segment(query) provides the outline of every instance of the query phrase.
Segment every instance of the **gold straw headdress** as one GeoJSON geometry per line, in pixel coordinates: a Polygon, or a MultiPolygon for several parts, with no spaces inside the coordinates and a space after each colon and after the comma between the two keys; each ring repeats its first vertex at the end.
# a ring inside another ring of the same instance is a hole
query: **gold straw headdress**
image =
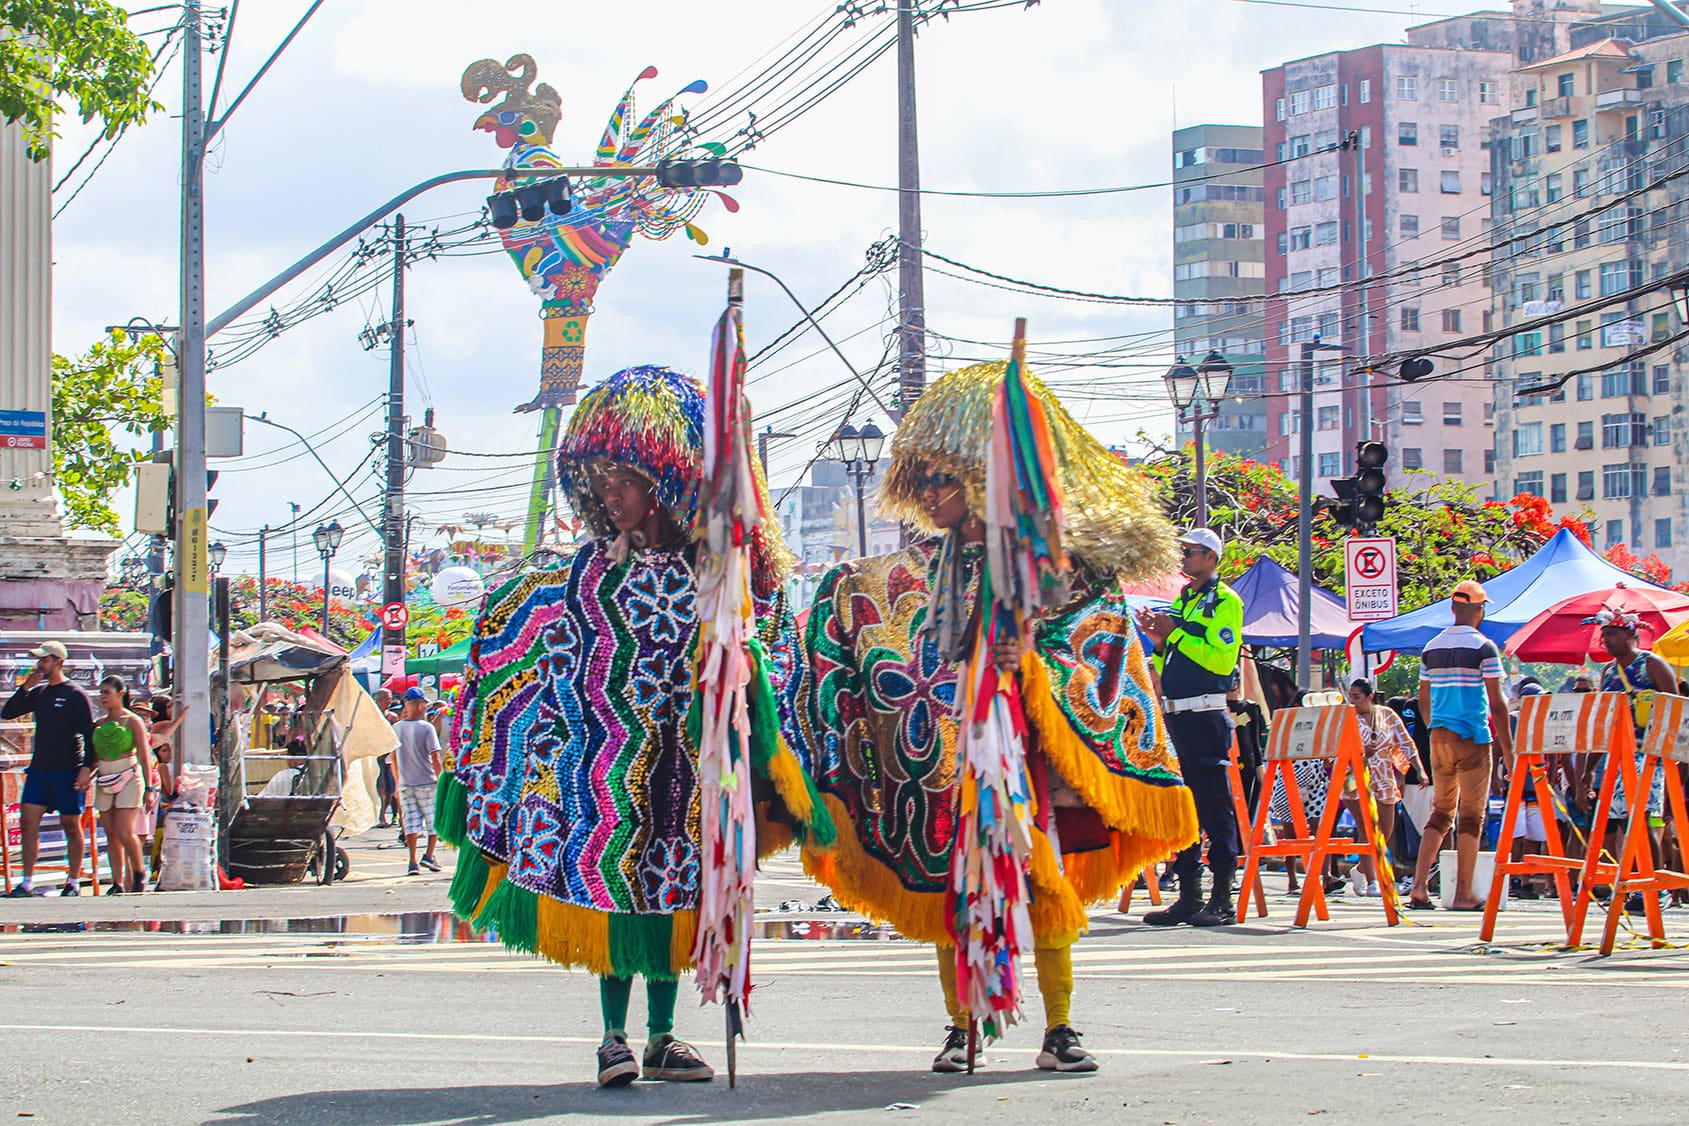
{"type": "MultiPolygon", "coordinates": [[[[1052,392],[1029,371],[1025,371],[1026,385],[1047,412],[1056,463],[1067,504],[1066,547],[1089,567],[1129,583],[1163,575],[1176,568],[1174,529],[1155,501],[1150,485],[1069,415],[1052,392]]],[[[916,401],[897,428],[892,443],[892,463],[881,490],[882,508],[897,518],[927,533],[935,532],[922,505],[922,477],[935,472],[953,475],[964,487],[970,514],[983,514],[993,395],[1003,380],[1008,363],[995,360],[963,368],[938,378],[916,401]]]]}

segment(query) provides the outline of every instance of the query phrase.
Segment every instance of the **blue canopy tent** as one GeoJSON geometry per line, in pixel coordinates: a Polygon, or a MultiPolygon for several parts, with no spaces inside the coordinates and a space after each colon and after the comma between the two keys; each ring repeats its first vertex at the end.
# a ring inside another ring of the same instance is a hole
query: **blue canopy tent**
{"type": "MultiPolygon", "coordinates": [[[[1630,586],[1657,586],[1610,563],[1591,550],[1569,529],[1561,529],[1531,557],[1483,584],[1489,601],[1480,631],[1500,646],[1541,611],[1576,595],[1610,588],[1621,581],[1630,586]]],[[[1417,653],[1438,633],[1454,623],[1450,599],[1445,598],[1420,609],[1365,626],[1361,644],[1369,652],[1388,650],[1417,653]]]]}
{"type": "MultiPolygon", "coordinates": [[[[1243,641],[1249,645],[1262,647],[1293,648],[1299,644],[1299,578],[1270,558],[1262,556],[1231,585],[1244,602],[1243,641]]],[[[1316,585],[1312,590],[1310,645],[1315,650],[1343,650],[1355,626],[1348,618],[1345,600],[1316,585]]]]}

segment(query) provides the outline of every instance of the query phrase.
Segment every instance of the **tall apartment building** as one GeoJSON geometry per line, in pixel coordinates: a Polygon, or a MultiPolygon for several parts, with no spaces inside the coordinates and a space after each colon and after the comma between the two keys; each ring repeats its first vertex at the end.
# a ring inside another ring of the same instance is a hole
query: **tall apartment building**
{"type": "MultiPolygon", "coordinates": [[[[1258,126],[1206,124],[1176,130],[1172,133],[1174,197],[1174,240],[1175,352],[1195,364],[1211,351],[1218,351],[1233,365],[1232,392],[1203,431],[1206,446],[1245,456],[1258,456],[1265,450],[1267,434],[1262,324],[1258,299],[1265,292],[1262,128],[1258,126]]],[[[1190,438],[1190,426],[1178,425],[1180,442],[1190,438]]]]}
{"type": "MultiPolygon", "coordinates": [[[[1571,31],[1572,50],[1518,67],[1512,74],[1512,111],[1495,121],[1492,279],[1495,327],[1502,329],[1671,276],[1689,267],[1689,175],[1667,179],[1689,168],[1689,35],[1669,25],[1640,20],[1634,14],[1593,19],[1571,31]],[[1595,37],[1617,24],[1637,35],[1670,31],[1641,41],[1595,37]]],[[[1682,540],[1689,535],[1689,422],[1682,413],[1684,347],[1670,346],[1642,357],[1633,354],[1686,330],[1665,292],[1654,292],[1511,336],[1496,350],[1493,369],[1496,402],[1498,494],[1539,494],[1564,511],[1590,511],[1598,548],[1622,542],[1640,554],[1655,551],[1675,568],[1689,562],[1682,540]]]]}
{"type": "Polygon", "coordinates": [[[1491,209],[1490,119],[1502,111],[1515,51],[1530,51],[1509,13],[1480,13],[1408,29],[1407,41],[1308,57],[1263,72],[1264,144],[1267,161],[1286,161],[1264,171],[1267,293],[1287,296],[1265,302],[1268,456],[1294,474],[1300,467],[1299,359],[1303,341],[1343,345],[1346,354],[1321,353],[1315,368],[1315,481],[1352,473],[1353,450],[1363,437],[1384,440],[1390,447],[1393,480],[1412,469],[1487,484],[1493,469],[1491,395],[1481,379],[1399,385],[1394,371],[1358,376],[1357,358],[1407,350],[1429,349],[1478,329],[1490,299],[1480,263],[1438,265],[1417,273],[1409,268],[1482,243],[1491,209]]]}

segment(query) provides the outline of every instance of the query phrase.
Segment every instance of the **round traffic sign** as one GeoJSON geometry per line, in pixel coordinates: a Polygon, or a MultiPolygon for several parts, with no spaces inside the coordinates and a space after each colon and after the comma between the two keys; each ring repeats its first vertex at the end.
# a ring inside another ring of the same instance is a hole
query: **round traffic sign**
{"type": "Polygon", "coordinates": [[[1351,672],[1359,676],[1364,662],[1370,674],[1375,677],[1390,667],[1396,658],[1396,652],[1392,650],[1376,651],[1364,655],[1361,646],[1364,626],[1355,628],[1347,640],[1346,655],[1351,672]]]}
{"type": "Polygon", "coordinates": [[[1359,577],[1369,579],[1379,578],[1386,572],[1388,565],[1385,553],[1377,547],[1367,546],[1355,552],[1355,569],[1359,577]]]}
{"type": "Polygon", "coordinates": [[[395,602],[384,605],[380,615],[380,621],[384,628],[397,631],[405,629],[408,624],[408,610],[403,603],[395,602]]]}

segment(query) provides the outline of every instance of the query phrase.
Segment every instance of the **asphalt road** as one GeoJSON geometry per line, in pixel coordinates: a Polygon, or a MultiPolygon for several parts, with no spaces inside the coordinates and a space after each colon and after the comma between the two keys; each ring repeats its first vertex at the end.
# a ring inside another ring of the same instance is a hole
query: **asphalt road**
{"type": "MultiPolygon", "coordinates": [[[[1387,929],[1376,901],[1335,905],[1331,921],[1293,930],[1290,900],[1274,897],[1269,918],[1222,931],[1155,930],[1101,911],[1078,949],[1074,1020],[1103,1064],[1096,1075],[1054,1077],[1033,1069],[1042,1009],[1029,998],[1029,1021],[988,1050],[976,1076],[935,1076],[927,1069],[945,1025],[931,950],[839,917],[770,915],[753,964],[758,986],[736,1090],[726,1084],[719,1008],[693,1008],[685,986],[678,1033],[695,1042],[724,1076],[708,1086],[645,1084],[603,1092],[592,1083],[598,1027],[595,980],[475,941],[443,915],[445,878],[386,875],[371,860],[321,914],[325,893],[312,889],[221,895],[223,918],[172,895],[0,905],[0,1116],[63,1124],[100,1121],[364,1124],[544,1122],[569,1118],[663,1122],[875,1117],[1053,1123],[1422,1122],[1441,1117],[1535,1122],[1680,1122],[1689,1081],[1681,1031],[1689,1017],[1689,963],[1683,950],[1623,949],[1611,959],[1557,949],[1559,916],[1552,904],[1516,904],[1492,946],[1476,944],[1477,918],[1435,912],[1387,929]],[[136,917],[96,918],[121,904],[136,917]]],[[[777,858],[764,878],[766,898],[814,895],[790,858],[777,858]]],[[[1689,940],[1689,910],[1667,912],[1670,933],[1689,940]]]]}

